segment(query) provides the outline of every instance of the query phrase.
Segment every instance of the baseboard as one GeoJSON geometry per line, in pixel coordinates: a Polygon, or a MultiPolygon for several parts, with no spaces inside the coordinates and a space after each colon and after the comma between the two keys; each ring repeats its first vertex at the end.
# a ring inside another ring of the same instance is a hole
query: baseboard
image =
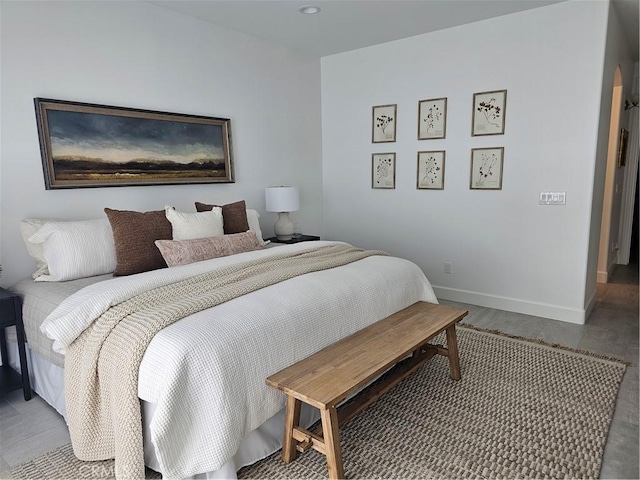
{"type": "Polygon", "coordinates": [[[609,265],[608,271],[602,271],[598,270],[597,273],[597,280],[596,278],[597,283],[608,283],[608,279],[612,276],[617,265],[614,261],[611,265],[609,265]]]}
{"type": "Polygon", "coordinates": [[[596,299],[597,291],[598,290],[594,289],[588,302],[585,311],[585,319],[588,319],[594,308],[596,303],[596,299]]]}
{"type": "Polygon", "coordinates": [[[608,272],[598,271],[597,273],[597,277],[596,282],[599,283],[607,283],[608,281],[608,276],[609,276],[608,272]]]}
{"type": "Polygon", "coordinates": [[[575,324],[584,324],[588,315],[588,311],[593,308],[595,297],[590,303],[589,310],[579,309],[575,309],[554,305],[528,301],[451,288],[436,286],[432,286],[438,298],[448,300],[518,313],[563,321],[575,324]]]}

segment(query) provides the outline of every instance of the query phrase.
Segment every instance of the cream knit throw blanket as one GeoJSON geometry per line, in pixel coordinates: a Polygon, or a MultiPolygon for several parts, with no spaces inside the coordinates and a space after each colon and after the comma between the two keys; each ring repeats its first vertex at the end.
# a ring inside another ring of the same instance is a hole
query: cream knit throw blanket
{"type": "Polygon", "coordinates": [[[387,255],[379,251],[364,251],[348,245],[334,245],[292,254],[283,254],[229,266],[142,293],[112,307],[103,314],[68,347],[65,359],[65,394],[68,422],[74,453],[81,460],[100,460],[115,458],[116,478],[138,479],[144,478],[144,466],[141,409],[137,394],[139,366],[148,345],[156,333],[179,319],[259,289],[303,274],[344,265],[372,255],[387,255]]]}

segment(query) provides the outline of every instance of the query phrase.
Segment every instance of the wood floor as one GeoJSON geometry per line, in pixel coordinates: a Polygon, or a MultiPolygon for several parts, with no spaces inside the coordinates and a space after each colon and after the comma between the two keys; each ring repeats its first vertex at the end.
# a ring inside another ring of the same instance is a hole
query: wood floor
{"type": "MultiPolygon", "coordinates": [[[[577,325],[454,302],[441,302],[469,310],[469,316],[462,321],[484,328],[499,330],[509,334],[538,339],[626,359],[631,363],[624,376],[605,452],[600,478],[639,479],[639,380],[638,376],[639,344],[639,310],[638,268],[618,266],[609,284],[598,284],[597,303],[586,325],[577,325]]],[[[15,391],[0,400],[0,479],[10,479],[10,468],[59,446],[70,443],[69,435],[64,420],[37,395],[29,402],[23,401],[22,391],[15,391]]]]}

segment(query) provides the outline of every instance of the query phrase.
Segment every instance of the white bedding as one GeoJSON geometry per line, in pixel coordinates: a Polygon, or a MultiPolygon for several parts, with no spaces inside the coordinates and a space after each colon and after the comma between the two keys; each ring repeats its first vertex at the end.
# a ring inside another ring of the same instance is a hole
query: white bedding
{"type": "MultiPolygon", "coordinates": [[[[29,348],[53,364],[63,368],[65,358],[52,349],[52,340],[46,337],[40,330],[40,326],[44,321],[65,299],[88,285],[113,278],[113,274],[109,274],[62,282],[37,282],[30,278],[22,280],[9,289],[22,297],[22,309],[25,332],[29,348]]],[[[9,338],[15,341],[15,333],[11,332],[9,338]]]]}
{"type": "MultiPolygon", "coordinates": [[[[231,459],[245,436],[279,411],[284,403],[282,393],[265,386],[266,377],[332,343],[419,300],[437,302],[430,284],[420,269],[409,261],[389,256],[374,256],[340,267],[305,275],[271,286],[185,318],[159,332],[148,347],[140,367],[138,396],[156,407],[148,428],[160,469],[165,477],[185,477],[218,469],[231,459]]],[[[90,320],[98,316],[110,306],[140,292],[221,266],[280,253],[285,249],[299,251],[336,242],[313,242],[279,247],[126,277],[119,277],[91,285],[70,296],[43,323],[42,330],[62,349],[79,335],[90,320]]]]}

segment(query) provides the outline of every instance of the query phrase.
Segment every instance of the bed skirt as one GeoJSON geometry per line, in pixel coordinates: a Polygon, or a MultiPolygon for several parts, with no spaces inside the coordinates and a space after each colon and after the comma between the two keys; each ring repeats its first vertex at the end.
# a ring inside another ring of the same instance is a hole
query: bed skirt
{"type": "MultiPolygon", "coordinates": [[[[230,460],[219,470],[201,473],[192,477],[194,479],[237,479],[236,472],[241,468],[254,463],[272,454],[281,448],[284,428],[284,408],[255,430],[246,435],[234,457],[230,460]]],[[[64,384],[64,369],[47,361],[37,353],[30,350],[27,345],[26,351],[32,389],[59,413],[64,417],[65,413],[64,384]]],[[[153,444],[149,441],[150,435],[149,427],[156,405],[142,400],[145,465],[161,473],[153,444]]],[[[307,405],[303,405],[301,413],[301,425],[308,427],[320,418],[319,411],[307,405]]],[[[10,365],[20,372],[18,357],[17,343],[7,339],[10,365]]]]}

